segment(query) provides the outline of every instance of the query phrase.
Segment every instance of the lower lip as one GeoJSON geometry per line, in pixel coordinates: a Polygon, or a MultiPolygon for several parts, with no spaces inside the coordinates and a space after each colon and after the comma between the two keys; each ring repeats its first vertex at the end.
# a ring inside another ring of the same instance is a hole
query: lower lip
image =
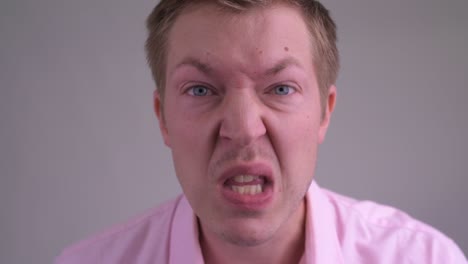
{"type": "Polygon", "coordinates": [[[254,195],[245,194],[241,194],[232,190],[229,186],[223,185],[221,192],[223,197],[231,204],[241,209],[251,211],[258,211],[266,208],[271,203],[273,196],[273,187],[269,184],[264,184],[262,192],[254,195]]]}

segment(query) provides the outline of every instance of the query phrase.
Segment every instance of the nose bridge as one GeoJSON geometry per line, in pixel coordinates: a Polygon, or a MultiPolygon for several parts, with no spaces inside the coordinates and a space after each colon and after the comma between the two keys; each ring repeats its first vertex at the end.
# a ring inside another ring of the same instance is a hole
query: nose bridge
{"type": "Polygon", "coordinates": [[[266,128],[264,122],[264,117],[262,111],[261,103],[254,93],[248,90],[240,89],[225,95],[221,120],[220,137],[229,139],[241,145],[246,145],[266,133],[266,128]]]}

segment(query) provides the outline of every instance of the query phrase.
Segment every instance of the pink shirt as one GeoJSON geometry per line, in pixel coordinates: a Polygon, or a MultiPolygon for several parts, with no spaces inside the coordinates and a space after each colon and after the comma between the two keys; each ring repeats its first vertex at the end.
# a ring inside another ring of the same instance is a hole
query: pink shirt
{"type": "MultiPolygon", "coordinates": [[[[454,242],[436,230],[393,208],[366,201],[357,201],[320,188],[314,181],[307,194],[306,249],[302,261],[304,263],[323,263],[327,264],[338,263],[396,263],[400,264],[411,263],[425,263],[464,264],[468,263],[464,255],[454,242]]],[[[111,264],[121,263],[125,264],[142,263],[199,264],[204,263],[198,240],[198,231],[195,216],[186,198],[182,195],[176,199],[161,206],[141,217],[66,249],[56,260],[56,264],[111,264]]]]}

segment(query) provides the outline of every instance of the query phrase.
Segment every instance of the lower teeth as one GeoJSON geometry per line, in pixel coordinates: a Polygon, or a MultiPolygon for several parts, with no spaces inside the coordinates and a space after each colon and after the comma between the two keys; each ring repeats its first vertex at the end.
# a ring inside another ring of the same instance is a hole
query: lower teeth
{"type": "Polygon", "coordinates": [[[258,194],[262,192],[263,190],[262,185],[258,184],[256,185],[246,185],[242,186],[232,185],[231,188],[234,191],[241,194],[252,195],[258,194]]]}

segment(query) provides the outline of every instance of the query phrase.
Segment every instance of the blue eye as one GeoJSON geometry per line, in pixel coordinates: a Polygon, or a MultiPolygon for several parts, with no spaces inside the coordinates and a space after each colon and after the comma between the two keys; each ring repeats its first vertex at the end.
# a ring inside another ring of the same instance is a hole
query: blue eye
{"type": "Polygon", "coordinates": [[[286,85],[280,85],[275,87],[274,88],[274,93],[277,95],[288,95],[296,91],[291,87],[286,85]]]}
{"type": "Polygon", "coordinates": [[[194,96],[205,96],[210,95],[212,94],[211,90],[204,86],[200,85],[197,85],[192,87],[188,90],[188,94],[194,96]]]}

